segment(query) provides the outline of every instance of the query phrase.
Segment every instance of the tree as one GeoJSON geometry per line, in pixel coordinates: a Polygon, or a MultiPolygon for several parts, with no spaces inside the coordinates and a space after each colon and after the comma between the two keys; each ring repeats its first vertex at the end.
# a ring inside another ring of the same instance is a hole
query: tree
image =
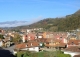
{"type": "Polygon", "coordinates": [[[18,44],[21,39],[21,36],[17,33],[16,33],[13,38],[13,42],[17,43],[18,41],[18,44]]]}
{"type": "Polygon", "coordinates": [[[0,39],[4,39],[4,38],[2,34],[0,34],[0,39]]]}

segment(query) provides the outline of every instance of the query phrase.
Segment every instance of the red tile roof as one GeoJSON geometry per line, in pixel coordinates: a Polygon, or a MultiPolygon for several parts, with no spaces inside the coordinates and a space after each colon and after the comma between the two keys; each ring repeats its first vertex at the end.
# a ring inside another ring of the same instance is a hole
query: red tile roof
{"type": "Polygon", "coordinates": [[[69,40],[68,45],[75,45],[73,44],[78,45],[80,44],[80,40],[69,40]]]}
{"type": "Polygon", "coordinates": [[[67,51],[77,52],[80,52],[80,47],[74,46],[72,46],[65,49],[67,51]]]}
{"type": "Polygon", "coordinates": [[[15,48],[18,49],[26,48],[26,43],[20,43],[22,44],[17,44],[15,48]]]}
{"type": "Polygon", "coordinates": [[[46,47],[65,47],[67,45],[64,43],[59,43],[61,44],[54,44],[56,45],[52,44],[54,45],[45,44],[46,47]]]}
{"type": "Polygon", "coordinates": [[[39,43],[37,42],[28,42],[30,43],[25,43],[17,44],[15,48],[18,49],[22,49],[26,48],[35,47],[39,46],[39,43]]]}

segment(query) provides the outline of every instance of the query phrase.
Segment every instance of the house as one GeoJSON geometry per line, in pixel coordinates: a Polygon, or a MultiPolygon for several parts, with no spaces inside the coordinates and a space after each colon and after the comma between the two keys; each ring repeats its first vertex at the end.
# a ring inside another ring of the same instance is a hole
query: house
{"type": "Polygon", "coordinates": [[[42,48],[46,46],[43,44],[45,44],[47,39],[43,38],[39,38],[34,40],[30,40],[27,42],[39,42],[39,47],[42,48]]]}
{"type": "Polygon", "coordinates": [[[9,40],[5,42],[5,47],[10,47],[11,43],[9,40]]]}
{"type": "Polygon", "coordinates": [[[27,35],[23,35],[22,37],[22,41],[25,42],[26,42],[27,38],[27,35]]]}
{"type": "Polygon", "coordinates": [[[23,42],[31,40],[34,40],[36,36],[36,34],[34,33],[27,33],[29,34],[23,35],[22,40],[23,42]]]}
{"type": "Polygon", "coordinates": [[[48,38],[46,41],[45,46],[48,48],[61,48],[59,49],[63,48],[67,48],[66,47],[67,44],[62,42],[63,41],[56,39],[54,39],[50,38],[52,39],[48,38]]]}
{"type": "Polygon", "coordinates": [[[68,33],[70,34],[67,39],[68,40],[79,40],[78,37],[79,36],[75,33],[68,33]]]}
{"type": "Polygon", "coordinates": [[[0,29],[0,34],[4,33],[4,30],[2,29],[0,29]]]}
{"type": "Polygon", "coordinates": [[[5,48],[6,47],[10,47],[11,45],[11,43],[13,39],[13,37],[9,35],[5,35],[4,39],[3,40],[5,48]]]}
{"type": "Polygon", "coordinates": [[[74,57],[80,57],[80,53],[79,55],[74,55],[74,57]]]}
{"type": "Polygon", "coordinates": [[[43,32],[40,32],[36,34],[36,38],[37,36],[36,40],[38,38],[43,38],[43,32]]]}
{"type": "Polygon", "coordinates": [[[76,46],[80,46],[80,40],[69,40],[67,44],[67,47],[76,46]]]}
{"type": "Polygon", "coordinates": [[[64,50],[64,54],[70,54],[72,56],[70,57],[74,57],[76,55],[80,55],[80,47],[74,46],[70,46],[72,47],[69,47],[64,50]]]}
{"type": "Polygon", "coordinates": [[[17,44],[15,48],[14,53],[18,53],[16,52],[20,50],[25,50],[32,51],[39,52],[39,43],[37,42],[27,42],[29,43],[25,43],[17,44]],[[16,50],[16,51],[15,52],[15,50],[16,50]]]}
{"type": "Polygon", "coordinates": [[[63,43],[67,43],[67,33],[65,32],[56,32],[52,35],[54,35],[54,38],[61,40],[63,43]]]}
{"type": "Polygon", "coordinates": [[[43,34],[43,38],[46,38],[46,32],[43,32],[42,36],[43,34]]]}
{"type": "Polygon", "coordinates": [[[77,40],[80,40],[80,31],[78,32],[76,32],[77,40]]]}
{"type": "Polygon", "coordinates": [[[22,29],[21,32],[24,33],[28,30],[26,29],[22,29]]]}
{"type": "Polygon", "coordinates": [[[44,38],[54,38],[53,32],[44,32],[43,34],[44,38]]]}
{"type": "Polygon", "coordinates": [[[0,38],[0,47],[4,46],[3,45],[3,42],[0,38]]]}
{"type": "Polygon", "coordinates": [[[61,40],[63,43],[67,43],[67,33],[65,32],[44,32],[43,34],[43,38],[52,38],[61,40]]]}

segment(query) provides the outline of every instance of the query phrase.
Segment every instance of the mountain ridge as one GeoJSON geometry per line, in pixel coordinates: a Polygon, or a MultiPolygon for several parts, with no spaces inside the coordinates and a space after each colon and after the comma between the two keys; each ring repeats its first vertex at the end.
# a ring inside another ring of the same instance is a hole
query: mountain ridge
{"type": "Polygon", "coordinates": [[[40,28],[40,27],[50,31],[68,31],[78,29],[80,28],[80,10],[79,10],[74,13],[70,15],[65,16],[67,17],[57,18],[47,18],[43,20],[41,20],[28,26],[25,27],[30,28],[40,28]]]}
{"type": "Polygon", "coordinates": [[[27,25],[29,23],[26,21],[8,21],[4,22],[0,22],[0,27],[14,27],[23,25],[27,25]]]}
{"type": "Polygon", "coordinates": [[[47,31],[68,31],[78,29],[80,28],[80,10],[79,10],[74,13],[70,15],[66,15],[65,17],[57,18],[46,18],[35,23],[28,25],[15,27],[14,29],[21,29],[34,28],[42,28],[47,31]]]}

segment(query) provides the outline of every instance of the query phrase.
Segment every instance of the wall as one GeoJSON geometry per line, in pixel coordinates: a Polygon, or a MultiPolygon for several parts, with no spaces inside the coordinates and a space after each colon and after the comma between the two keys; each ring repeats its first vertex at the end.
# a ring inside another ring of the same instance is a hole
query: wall
{"type": "Polygon", "coordinates": [[[26,48],[20,50],[25,50],[34,51],[39,52],[39,47],[32,47],[30,48],[26,48]]]}
{"type": "Polygon", "coordinates": [[[70,54],[71,56],[72,57],[75,55],[76,55],[80,54],[80,53],[76,52],[64,51],[64,54],[70,54]]]}

